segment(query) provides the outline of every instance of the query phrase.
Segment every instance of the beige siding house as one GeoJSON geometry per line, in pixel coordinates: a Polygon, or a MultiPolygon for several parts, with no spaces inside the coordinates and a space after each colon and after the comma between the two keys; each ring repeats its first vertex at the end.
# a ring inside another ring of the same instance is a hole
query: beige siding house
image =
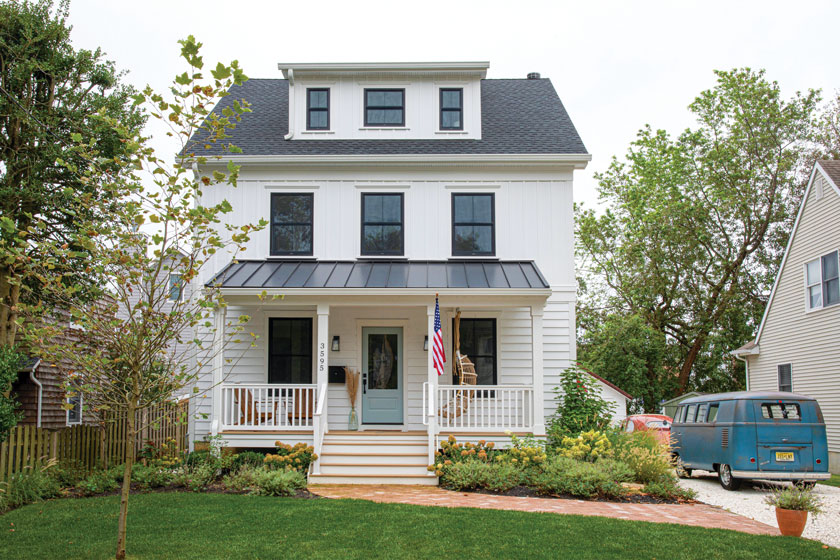
{"type": "Polygon", "coordinates": [[[840,285],[838,255],[840,248],[840,161],[819,161],[815,165],[760,327],[754,340],[733,352],[736,357],[746,361],[748,390],[783,390],[812,396],[818,399],[826,421],[830,468],[831,472],[840,472],[840,285]]]}

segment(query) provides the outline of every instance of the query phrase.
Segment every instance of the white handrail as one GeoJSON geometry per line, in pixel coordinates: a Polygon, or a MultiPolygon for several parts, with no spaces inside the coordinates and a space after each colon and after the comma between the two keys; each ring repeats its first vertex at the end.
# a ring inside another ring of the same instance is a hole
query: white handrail
{"type": "Polygon", "coordinates": [[[313,420],[313,446],[315,455],[318,457],[312,466],[312,472],[315,474],[320,474],[320,458],[322,451],[324,435],[326,430],[327,422],[323,415],[327,399],[327,383],[323,383],[318,386],[318,395],[316,408],[313,420]]]}
{"type": "Polygon", "coordinates": [[[427,413],[427,402],[429,394],[429,382],[424,382],[422,390],[422,406],[421,410],[423,411],[422,417],[422,421],[423,425],[429,426],[429,423],[427,413]]]}

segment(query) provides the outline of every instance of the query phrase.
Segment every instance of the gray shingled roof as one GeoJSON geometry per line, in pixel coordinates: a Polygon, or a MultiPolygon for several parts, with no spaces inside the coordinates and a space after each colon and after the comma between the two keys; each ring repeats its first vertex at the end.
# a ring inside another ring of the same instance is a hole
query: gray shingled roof
{"type": "MultiPolygon", "coordinates": [[[[232,86],[229,96],[223,98],[215,109],[217,113],[237,99],[244,99],[250,103],[253,112],[245,115],[232,133],[229,141],[242,149],[245,155],[450,154],[587,154],[586,149],[549,79],[515,79],[481,80],[482,115],[482,139],[374,140],[370,139],[340,140],[285,140],[284,136],[288,133],[288,81],[280,79],[251,79],[241,86],[232,86]]],[[[193,146],[198,154],[221,153],[217,146],[206,152],[202,146],[193,146]]]]}
{"type": "Polygon", "coordinates": [[[446,288],[483,288],[544,289],[550,287],[533,261],[325,261],[303,260],[262,261],[256,260],[232,262],[206,284],[223,288],[446,288]]]}
{"type": "Polygon", "coordinates": [[[836,185],[840,186],[840,160],[821,160],[817,162],[836,185]]]}

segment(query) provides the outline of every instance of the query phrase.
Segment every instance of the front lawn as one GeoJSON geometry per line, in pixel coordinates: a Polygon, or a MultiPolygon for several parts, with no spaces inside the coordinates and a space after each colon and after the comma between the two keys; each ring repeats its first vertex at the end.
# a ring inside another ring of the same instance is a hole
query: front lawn
{"type": "Polygon", "coordinates": [[[830,479],[826,480],[819,481],[820,484],[830,485],[831,486],[840,487],[840,475],[836,474],[833,474],[830,479]]]}
{"type": "MultiPolygon", "coordinates": [[[[384,504],[355,500],[311,500],[235,495],[166,492],[131,496],[128,553],[132,558],[435,558],[620,558],[624,559],[677,558],[731,559],[736,558],[840,558],[838,549],[824,549],[818,542],[784,537],[757,536],[729,531],[591,517],[505,511],[384,504]]],[[[118,505],[117,496],[80,499],[64,499],[29,505],[0,516],[0,558],[107,558],[113,554],[118,505]]]]}

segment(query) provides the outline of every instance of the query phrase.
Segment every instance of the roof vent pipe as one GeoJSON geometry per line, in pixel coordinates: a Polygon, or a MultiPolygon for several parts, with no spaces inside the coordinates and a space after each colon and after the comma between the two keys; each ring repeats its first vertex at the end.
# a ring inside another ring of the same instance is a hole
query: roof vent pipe
{"type": "Polygon", "coordinates": [[[537,80],[541,78],[541,76],[539,72],[531,72],[527,74],[527,79],[530,80],[537,80]]]}

